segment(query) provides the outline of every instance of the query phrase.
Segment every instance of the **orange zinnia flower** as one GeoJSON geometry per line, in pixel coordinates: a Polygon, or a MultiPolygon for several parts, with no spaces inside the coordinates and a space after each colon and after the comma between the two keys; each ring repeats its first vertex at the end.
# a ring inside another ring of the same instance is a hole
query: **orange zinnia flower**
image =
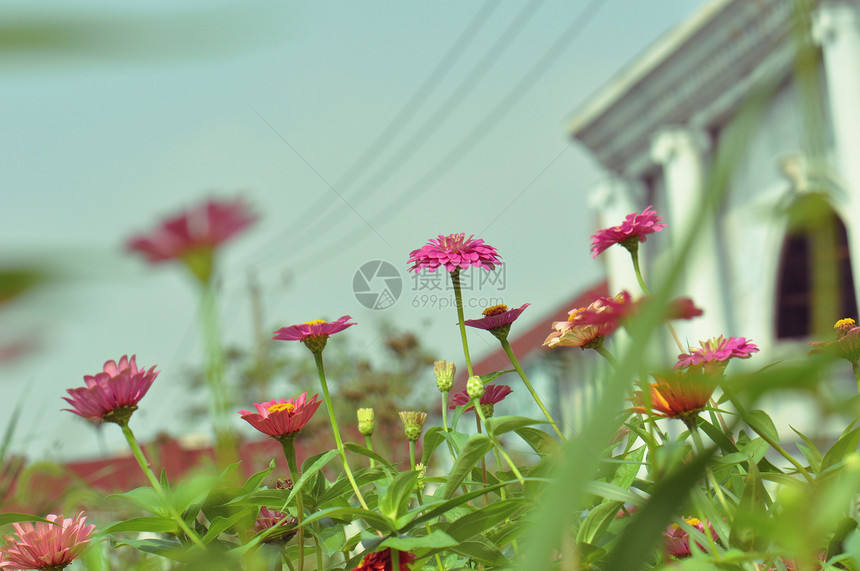
{"type": "Polygon", "coordinates": [[[645,407],[650,406],[652,412],[660,416],[670,418],[679,418],[688,423],[697,417],[699,412],[706,407],[715,387],[712,377],[694,370],[690,370],[686,372],[674,371],[660,375],[654,375],[656,382],[649,385],[650,403],[642,392],[638,392],[634,395],[633,400],[638,412],[649,412],[645,407]]]}

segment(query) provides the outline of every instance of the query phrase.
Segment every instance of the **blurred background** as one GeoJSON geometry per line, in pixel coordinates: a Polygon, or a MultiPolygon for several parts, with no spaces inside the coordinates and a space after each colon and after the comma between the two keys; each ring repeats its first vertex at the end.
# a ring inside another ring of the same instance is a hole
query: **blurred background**
{"type": "MultiPolygon", "coordinates": [[[[705,4],[702,0],[470,2],[184,2],[114,3],[89,0],[75,3],[34,1],[5,3],[0,24],[0,99],[4,110],[0,173],[4,188],[0,236],[5,302],[0,309],[0,395],[3,427],[19,409],[9,453],[59,461],[113,454],[125,447],[119,430],[97,430],[63,408],[62,396],[108,360],[135,353],[141,366],[157,365],[162,372],[134,418],[133,427],[143,441],[162,433],[208,440],[212,425],[195,411],[205,407],[209,397],[194,381],[203,363],[195,283],[177,265],[152,266],[124,249],[126,239],[154,228],[160,220],[212,197],[245,199],[260,220],[221,250],[218,269],[220,332],[239,365],[279,326],[350,314],[359,325],[332,339],[366,366],[407,371],[415,389],[398,391],[395,399],[436,409],[438,398],[429,364],[434,358],[462,361],[450,291],[432,300],[406,270],[408,253],[438,234],[473,233],[498,249],[505,262],[503,280],[467,292],[466,318],[476,318],[487,304],[531,305],[514,328],[548,332],[551,320],[565,318],[569,300],[606,278],[604,261],[590,258],[589,237],[599,226],[589,202],[607,172],[569,132],[576,111],[648,47],[705,4]],[[399,271],[403,287],[395,302],[373,310],[354,295],[357,270],[370,261],[387,261],[399,271]]],[[[478,330],[468,332],[477,360],[497,351],[496,339],[478,330]]],[[[271,399],[294,395],[293,377],[281,372],[267,380],[271,399]]],[[[304,348],[284,346],[281,359],[306,367],[312,361],[304,348]]],[[[312,375],[300,390],[318,391],[312,375]]],[[[249,389],[240,410],[260,394],[249,389]]]]}

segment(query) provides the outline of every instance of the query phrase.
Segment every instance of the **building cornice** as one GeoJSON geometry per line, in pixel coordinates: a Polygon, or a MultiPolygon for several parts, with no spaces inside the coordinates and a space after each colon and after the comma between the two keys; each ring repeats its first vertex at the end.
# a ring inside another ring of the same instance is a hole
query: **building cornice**
{"type": "Polygon", "coordinates": [[[718,105],[726,111],[724,93],[734,92],[733,105],[738,105],[745,93],[737,93],[738,84],[752,88],[748,79],[752,76],[760,77],[764,68],[772,78],[783,76],[790,71],[792,58],[786,56],[786,51],[792,51],[792,29],[794,18],[794,3],[783,0],[713,0],[698,13],[657,42],[584,105],[571,124],[571,135],[588,147],[606,168],[615,172],[629,174],[631,163],[641,164],[641,156],[648,155],[653,135],[660,127],[689,124],[694,115],[701,120],[703,110],[718,105]]]}

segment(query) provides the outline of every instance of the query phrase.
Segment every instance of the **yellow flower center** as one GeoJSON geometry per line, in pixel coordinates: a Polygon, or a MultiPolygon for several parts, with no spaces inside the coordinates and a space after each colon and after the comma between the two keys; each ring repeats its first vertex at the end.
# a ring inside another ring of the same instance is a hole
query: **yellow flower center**
{"type": "Polygon", "coordinates": [[[285,410],[289,413],[295,412],[296,406],[291,403],[277,403],[272,405],[267,409],[270,414],[272,413],[279,412],[285,410]]]}
{"type": "Polygon", "coordinates": [[[855,320],[850,318],[844,318],[837,321],[834,326],[834,329],[839,330],[845,328],[853,328],[856,324],[855,320]]]}
{"type": "Polygon", "coordinates": [[[326,323],[326,321],[324,320],[319,319],[311,321],[307,322],[302,323],[308,325],[318,325],[326,323]]]}
{"type": "Polygon", "coordinates": [[[498,315],[504,313],[508,311],[508,306],[503,304],[489,307],[483,310],[482,314],[485,316],[493,316],[498,315]]]}
{"type": "Polygon", "coordinates": [[[692,517],[690,518],[684,518],[686,522],[690,525],[694,527],[700,524],[700,520],[698,518],[692,517]]]}
{"type": "Polygon", "coordinates": [[[585,311],[586,308],[582,307],[574,310],[569,313],[569,316],[568,321],[572,321],[576,320],[579,315],[580,314],[585,311]]]}

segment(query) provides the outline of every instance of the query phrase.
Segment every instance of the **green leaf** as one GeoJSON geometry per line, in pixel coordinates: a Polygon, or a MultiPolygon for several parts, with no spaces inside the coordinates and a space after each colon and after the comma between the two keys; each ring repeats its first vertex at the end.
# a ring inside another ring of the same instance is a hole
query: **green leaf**
{"type": "Polygon", "coordinates": [[[156,539],[144,539],[140,540],[132,539],[126,539],[119,541],[111,541],[112,546],[116,547],[123,546],[129,546],[144,552],[151,553],[173,560],[182,562],[186,562],[190,560],[190,555],[184,546],[179,542],[174,540],[156,539]]]}
{"type": "Polygon", "coordinates": [[[487,431],[494,435],[499,435],[525,427],[537,424],[547,424],[546,420],[537,420],[519,416],[512,416],[503,416],[488,418],[486,422],[487,431]]]}
{"type": "Polygon", "coordinates": [[[459,542],[441,530],[435,530],[428,535],[411,537],[391,537],[387,538],[381,543],[381,547],[387,547],[403,551],[412,551],[423,548],[432,549],[442,549],[451,547],[457,545],[459,542]]]}
{"type": "MultiPolygon", "coordinates": [[[[491,493],[509,483],[500,483],[475,490],[468,493],[443,501],[437,501],[433,503],[428,503],[425,499],[425,504],[414,509],[400,520],[408,518],[412,525],[417,525],[440,516],[453,509],[479,496],[491,493]]],[[[398,525],[398,529],[403,530],[405,525],[398,525]]]]}
{"type": "Polygon", "coordinates": [[[458,545],[453,546],[449,548],[453,551],[476,561],[490,566],[503,567],[509,565],[510,561],[498,547],[487,539],[481,536],[475,536],[473,539],[462,542],[458,545]]]}
{"type": "Polygon", "coordinates": [[[812,471],[816,473],[820,472],[823,459],[823,457],[820,451],[814,443],[805,435],[793,427],[789,427],[804,441],[805,445],[801,450],[802,450],[807,460],[812,471]]]}
{"type": "Polygon", "coordinates": [[[288,498],[287,503],[292,502],[296,494],[300,492],[302,488],[308,480],[315,476],[321,469],[335,457],[339,455],[338,450],[331,450],[318,456],[309,467],[303,467],[304,471],[299,478],[294,484],[288,498]]]}
{"type": "Polygon", "coordinates": [[[779,441],[779,434],[771,418],[762,410],[750,410],[744,419],[747,423],[757,431],[763,433],[768,437],[774,441],[779,441]]]}
{"type": "Polygon", "coordinates": [[[303,527],[326,517],[344,519],[351,521],[358,519],[363,519],[369,523],[376,529],[385,532],[395,532],[393,523],[390,519],[379,513],[372,511],[354,507],[338,507],[318,511],[303,520],[303,527]]]}
{"type": "Polygon", "coordinates": [[[492,528],[510,517],[519,510],[524,508],[527,504],[520,499],[512,500],[498,501],[462,517],[453,522],[447,529],[447,534],[459,541],[467,540],[492,528]]]}
{"type": "Polygon", "coordinates": [[[627,486],[623,488],[614,484],[600,481],[590,481],[585,486],[585,490],[590,493],[594,494],[608,500],[625,503],[632,503],[640,507],[644,502],[643,498],[631,492],[627,486]]]}
{"type": "Polygon", "coordinates": [[[443,427],[437,427],[439,426],[430,428],[424,435],[423,440],[423,449],[421,463],[427,466],[433,453],[440,444],[446,440],[445,431],[443,427]]]}
{"type": "Polygon", "coordinates": [[[487,436],[480,434],[474,434],[468,441],[457,458],[449,476],[445,488],[444,497],[448,498],[452,497],[462,482],[471,471],[472,467],[492,448],[492,443],[487,436]]]}
{"type": "Polygon", "coordinates": [[[612,550],[605,568],[632,571],[643,569],[655,545],[660,541],[663,531],[669,523],[673,515],[679,512],[684,503],[688,501],[689,493],[703,475],[713,453],[713,449],[709,449],[706,453],[700,454],[692,461],[665,477],[655,486],[647,503],[640,509],[637,517],[631,520],[612,550]]]}
{"type": "Polygon", "coordinates": [[[594,508],[590,510],[580,526],[577,536],[577,544],[592,544],[595,540],[599,539],[616,517],[623,503],[618,501],[605,501],[594,508]]]}
{"type": "Polygon", "coordinates": [[[845,432],[829,450],[825,454],[821,464],[822,472],[842,462],[848,454],[857,451],[858,445],[860,441],[860,428],[855,428],[845,432]]]}
{"type": "Polygon", "coordinates": [[[202,539],[204,544],[208,544],[218,537],[221,533],[230,528],[237,522],[246,516],[246,512],[240,511],[229,517],[217,517],[211,521],[209,528],[202,539]]]}
{"type": "Polygon", "coordinates": [[[393,471],[396,471],[396,467],[388,460],[374,451],[354,443],[348,442],[344,444],[344,448],[353,452],[373,459],[393,471]]]}
{"type": "Polygon", "coordinates": [[[483,383],[485,385],[491,382],[502,375],[509,373],[516,372],[515,368],[508,370],[493,372],[480,376],[483,383]]]}
{"type": "Polygon", "coordinates": [[[401,473],[393,480],[379,502],[379,508],[383,515],[392,520],[396,520],[401,515],[407,511],[409,499],[415,489],[420,474],[414,470],[409,471],[401,473]]]}
{"type": "Polygon", "coordinates": [[[635,480],[636,476],[641,468],[645,453],[645,445],[629,452],[622,457],[625,461],[618,466],[612,479],[612,484],[624,489],[629,489],[635,480]]]}
{"type": "Polygon", "coordinates": [[[7,525],[19,522],[46,522],[47,520],[41,517],[22,513],[11,513],[4,513],[0,514],[0,526],[7,525]]]}
{"type": "Polygon", "coordinates": [[[177,523],[172,519],[164,517],[139,517],[118,522],[102,530],[102,533],[108,534],[120,532],[141,532],[164,533],[177,533],[177,523]]]}
{"type": "Polygon", "coordinates": [[[542,430],[529,427],[522,427],[514,430],[535,452],[541,456],[545,456],[558,450],[559,446],[559,442],[549,434],[542,430]]]}
{"type": "Polygon", "coordinates": [[[139,487],[124,493],[118,494],[111,494],[107,497],[111,499],[115,498],[125,500],[133,504],[150,513],[161,516],[167,516],[167,511],[166,506],[160,495],[152,487],[139,487]]]}
{"type": "Polygon", "coordinates": [[[276,464],[274,459],[272,459],[267,468],[254,474],[248,478],[243,486],[244,491],[247,493],[257,490],[261,482],[275,470],[276,464]]]}

